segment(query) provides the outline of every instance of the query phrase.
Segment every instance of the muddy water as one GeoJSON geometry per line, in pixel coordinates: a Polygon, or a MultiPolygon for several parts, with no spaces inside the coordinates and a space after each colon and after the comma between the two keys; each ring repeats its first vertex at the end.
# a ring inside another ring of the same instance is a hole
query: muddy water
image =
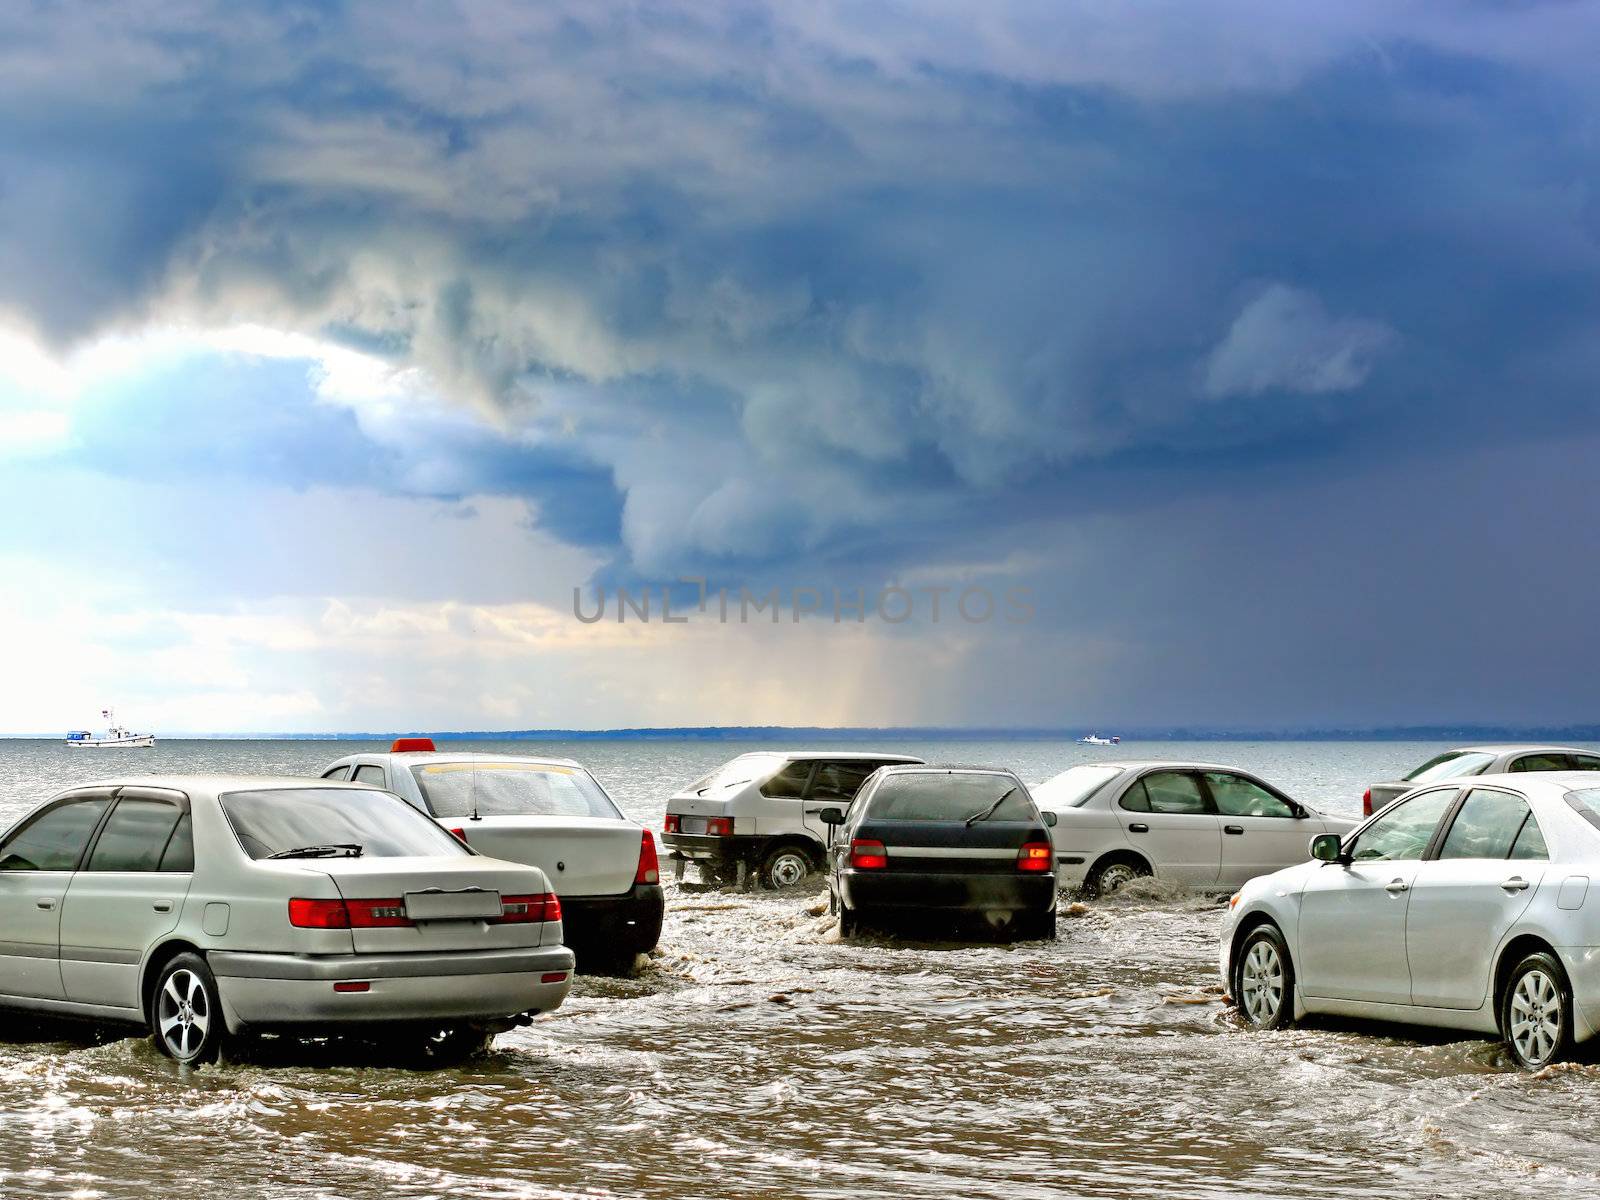
{"type": "MultiPolygon", "coordinates": [[[[1241,1031],[1220,1004],[1214,973],[1218,901],[1146,891],[1065,916],[1055,944],[950,944],[878,936],[840,943],[815,888],[775,897],[671,889],[662,952],[637,979],[583,979],[565,1008],[497,1041],[491,1053],[458,1068],[413,1071],[318,1043],[263,1044],[220,1066],[182,1072],[141,1040],[65,1025],[0,1024],[0,1195],[144,1195],[842,1197],[1360,1196],[1459,1191],[1481,1196],[1600,1194],[1600,1162],[1591,1136],[1600,1118],[1600,1070],[1585,1064],[1530,1078],[1510,1070],[1494,1045],[1390,1027],[1325,1024],[1273,1035],[1241,1031]]],[[[1429,747],[1351,746],[1163,748],[1260,767],[1311,802],[1348,810],[1364,775],[1421,760],[1429,747]]],[[[631,811],[654,818],[669,787],[727,754],[725,746],[579,747],[631,811]]],[[[164,747],[151,769],[315,768],[341,750],[324,744],[164,747]]],[[[0,743],[0,817],[16,813],[58,783],[93,773],[75,759],[0,743]]],[[[1031,779],[1073,759],[1074,751],[1034,745],[944,749],[942,757],[1013,762],[1031,779]]]]}

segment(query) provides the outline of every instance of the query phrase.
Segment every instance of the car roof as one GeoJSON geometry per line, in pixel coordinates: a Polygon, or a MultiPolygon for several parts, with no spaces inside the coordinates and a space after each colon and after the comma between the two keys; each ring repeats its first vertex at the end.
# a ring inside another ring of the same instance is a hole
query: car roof
{"type": "Polygon", "coordinates": [[[1532,752],[1595,753],[1577,746],[1533,743],[1512,743],[1508,744],[1478,745],[1458,747],[1440,753],[1487,753],[1497,755],[1532,752]]]}
{"type": "Polygon", "coordinates": [[[841,760],[871,760],[897,763],[905,765],[921,765],[924,761],[916,756],[872,751],[788,750],[748,751],[736,757],[764,756],[768,755],[793,761],[823,758],[841,760]]]}
{"type": "Polygon", "coordinates": [[[406,763],[428,761],[445,763],[458,762],[512,762],[581,768],[581,764],[570,759],[514,753],[506,754],[460,751],[408,751],[404,752],[359,752],[345,757],[352,758],[374,758],[400,760],[406,763]]]}
{"type": "Polygon", "coordinates": [[[1233,773],[1240,773],[1255,776],[1256,772],[1240,766],[1201,761],[1145,759],[1137,760],[1113,759],[1097,759],[1073,764],[1059,771],[1058,775],[1079,766],[1103,766],[1127,770],[1157,768],[1188,770],[1223,771],[1233,773]]]}
{"type": "Polygon", "coordinates": [[[975,773],[1005,775],[1015,777],[1015,772],[1008,768],[989,765],[933,763],[901,763],[882,768],[884,774],[946,773],[975,773]]]}
{"type": "Polygon", "coordinates": [[[1417,789],[1452,786],[1468,788],[1485,784],[1496,785],[1531,795],[1541,795],[1555,798],[1576,790],[1592,790],[1600,788],[1600,775],[1592,771],[1556,771],[1552,772],[1506,772],[1439,780],[1421,786],[1417,789]]]}
{"type": "Polygon", "coordinates": [[[96,788],[142,787],[161,788],[183,792],[190,796],[214,796],[238,791],[327,789],[372,790],[368,785],[288,775],[212,774],[160,774],[162,775],[122,776],[91,781],[74,785],[61,791],[78,791],[96,788]]]}

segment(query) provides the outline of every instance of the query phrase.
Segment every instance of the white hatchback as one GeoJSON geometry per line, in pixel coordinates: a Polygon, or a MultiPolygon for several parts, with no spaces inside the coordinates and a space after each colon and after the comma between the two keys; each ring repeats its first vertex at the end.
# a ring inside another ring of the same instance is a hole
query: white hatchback
{"type": "Polygon", "coordinates": [[[1395,1020],[1501,1035],[1519,1065],[1539,1069],[1600,1030],[1600,903],[1587,905],[1591,882],[1600,876],[1600,788],[1593,773],[1506,774],[1451,781],[1410,792],[1344,838],[1318,838],[1314,861],[1250,881],[1233,899],[1219,949],[1222,975],[1247,1024],[1270,1030],[1311,1012],[1395,1020]]]}
{"type": "Polygon", "coordinates": [[[1306,859],[1314,835],[1348,832],[1355,822],[1317,812],[1247,771],[1215,764],[1180,762],[1128,761],[1076,765],[1031,790],[1041,810],[1056,813],[1055,838],[1060,886],[1096,896],[1113,891],[1137,877],[1150,875],[1188,888],[1233,888],[1250,878],[1306,859]]]}

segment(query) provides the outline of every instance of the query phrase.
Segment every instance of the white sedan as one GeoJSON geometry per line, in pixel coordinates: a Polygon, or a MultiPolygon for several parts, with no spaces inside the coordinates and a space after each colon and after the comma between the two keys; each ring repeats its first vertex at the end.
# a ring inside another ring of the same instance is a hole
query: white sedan
{"type": "Polygon", "coordinates": [[[1271,1030],[1312,1012],[1395,1020],[1500,1035],[1518,1064],[1532,1070],[1551,1063],[1600,1029],[1600,904],[1586,905],[1591,880],[1600,874],[1600,790],[1592,773],[1506,774],[1452,781],[1411,792],[1344,838],[1318,838],[1314,861],[1250,881],[1232,900],[1220,948],[1222,975],[1246,1023],[1271,1030]]]}
{"type": "Polygon", "coordinates": [[[1057,814],[1053,831],[1060,885],[1093,896],[1109,893],[1137,877],[1150,875],[1192,889],[1233,888],[1253,877],[1306,859],[1313,836],[1347,832],[1355,822],[1323,814],[1293,799],[1249,772],[1217,764],[1147,761],[1080,764],[1031,789],[1039,808],[1057,814]]]}

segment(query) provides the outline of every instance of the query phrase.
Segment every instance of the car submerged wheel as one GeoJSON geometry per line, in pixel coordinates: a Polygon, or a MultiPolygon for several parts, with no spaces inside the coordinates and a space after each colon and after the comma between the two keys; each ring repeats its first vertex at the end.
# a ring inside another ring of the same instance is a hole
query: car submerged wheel
{"type": "Polygon", "coordinates": [[[1240,948],[1234,982],[1234,999],[1243,1018],[1253,1028],[1267,1030],[1282,1028],[1293,1019],[1293,973],[1290,958],[1281,935],[1274,925],[1263,925],[1249,935],[1240,948]]]}
{"type": "Polygon", "coordinates": [[[1571,995],[1565,974],[1557,960],[1549,952],[1538,952],[1522,958],[1509,977],[1502,1001],[1501,1028],[1513,1059],[1525,1070],[1538,1070],[1565,1057],[1571,1044],[1571,995]]]}
{"type": "Polygon", "coordinates": [[[1151,872],[1144,864],[1126,859],[1119,859],[1097,866],[1086,882],[1084,890],[1092,898],[1108,896],[1136,879],[1149,876],[1151,872]]]}
{"type": "Polygon", "coordinates": [[[216,981],[204,959],[192,952],[174,957],[163,969],[158,979],[150,1010],[150,1024],[157,1047],[166,1055],[185,1065],[195,1065],[212,1061],[218,1056],[226,1033],[216,981]]]}
{"type": "Polygon", "coordinates": [[[771,851],[763,860],[759,870],[759,879],[763,886],[773,890],[796,886],[812,872],[811,860],[804,850],[793,846],[782,846],[771,851]]]}

